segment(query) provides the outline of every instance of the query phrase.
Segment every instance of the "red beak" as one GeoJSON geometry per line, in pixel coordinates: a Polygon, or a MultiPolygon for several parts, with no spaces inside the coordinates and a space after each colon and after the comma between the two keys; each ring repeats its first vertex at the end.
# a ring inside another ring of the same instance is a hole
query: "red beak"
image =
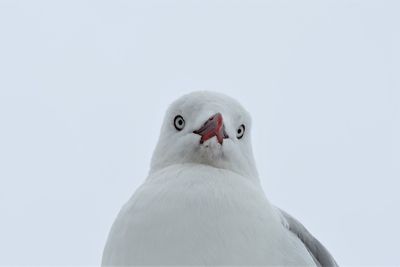
{"type": "Polygon", "coordinates": [[[222,145],[224,137],[225,138],[229,138],[225,130],[225,127],[223,123],[223,118],[221,114],[222,113],[217,113],[211,117],[204,123],[202,127],[197,130],[196,129],[193,133],[201,135],[200,144],[201,144],[215,136],[220,144],[222,145]]]}

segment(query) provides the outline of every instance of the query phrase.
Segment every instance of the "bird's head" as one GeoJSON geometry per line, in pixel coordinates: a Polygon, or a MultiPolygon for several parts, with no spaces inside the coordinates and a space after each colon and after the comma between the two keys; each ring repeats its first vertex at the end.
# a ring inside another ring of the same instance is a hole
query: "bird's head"
{"type": "Polygon", "coordinates": [[[172,103],[166,113],[158,142],[152,158],[151,171],[156,171],[172,165],[179,164],[189,163],[209,165],[213,167],[232,171],[247,177],[257,178],[257,171],[255,165],[252,151],[250,131],[251,131],[251,118],[247,111],[235,100],[223,94],[213,92],[202,91],[191,93],[183,96],[172,103]]]}

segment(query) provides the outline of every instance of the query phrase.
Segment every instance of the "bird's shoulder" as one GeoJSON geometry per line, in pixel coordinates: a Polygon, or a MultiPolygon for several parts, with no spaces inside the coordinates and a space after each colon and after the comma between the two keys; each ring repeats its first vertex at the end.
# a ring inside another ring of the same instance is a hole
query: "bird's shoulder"
{"type": "Polygon", "coordinates": [[[275,207],[277,212],[280,217],[281,223],[283,226],[285,228],[289,231],[298,239],[302,242],[307,249],[309,253],[312,257],[317,266],[338,266],[338,265],[333,257],[330,253],[319,240],[314,237],[299,221],[289,214],[281,209],[275,207]]]}

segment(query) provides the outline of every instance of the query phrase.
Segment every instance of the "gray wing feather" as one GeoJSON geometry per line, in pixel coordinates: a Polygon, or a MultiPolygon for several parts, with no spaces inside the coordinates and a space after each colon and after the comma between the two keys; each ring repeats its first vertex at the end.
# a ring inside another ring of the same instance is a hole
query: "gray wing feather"
{"type": "Polygon", "coordinates": [[[280,212],[286,222],[283,222],[284,226],[299,238],[303,243],[306,247],[309,252],[317,265],[325,267],[326,266],[332,266],[336,267],[338,265],[333,257],[329,252],[316,238],[312,236],[306,228],[298,221],[293,217],[281,209],[277,208],[278,212],[280,212]]]}

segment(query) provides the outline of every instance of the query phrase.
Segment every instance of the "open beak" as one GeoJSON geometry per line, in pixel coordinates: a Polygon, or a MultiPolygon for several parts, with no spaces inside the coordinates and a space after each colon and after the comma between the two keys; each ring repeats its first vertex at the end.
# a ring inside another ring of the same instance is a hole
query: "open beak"
{"type": "Polygon", "coordinates": [[[210,117],[203,125],[203,126],[193,132],[193,133],[198,134],[201,136],[200,143],[201,144],[215,136],[220,144],[222,145],[223,143],[223,139],[228,138],[230,138],[229,137],[226,132],[221,113],[216,113],[216,114],[210,117]]]}

